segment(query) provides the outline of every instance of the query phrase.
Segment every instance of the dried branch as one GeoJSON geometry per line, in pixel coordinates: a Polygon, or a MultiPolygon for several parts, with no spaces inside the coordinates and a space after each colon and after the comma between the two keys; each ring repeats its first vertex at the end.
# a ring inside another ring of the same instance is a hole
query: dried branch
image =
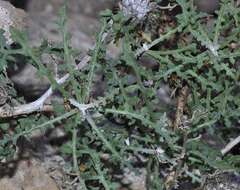
{"type": "Polygon", "coordinates": [[[179,5],[177,4],[171,5],[170,3],[166,6],[158,6],[159,9],[166,10],[170,10],[171,11],[179,5]]]}
{"type": "Polygon", "coordinates": [[[174,129],[176,129],[180,127],[182,123],[182,119],[184,110],[186,103],[189,92],[189,90],[188,86],[184,86],[180,91],[179,96],[177,100],[177,108],[175,116],[174,124],[173,125],[174,129]]]}
{"type": "MultiPolygon", "coordinates": [[[[6,106],[0,107],[0,118],[6,118],[13,117],[26,114],[30,114],[34,112],[38,112],[49,111],[49,106],[45,106],[44,104],[48,98],[52,95],[53,91],[53,89],[51,86],[41,97],[34,101],[30,103],[14,107],[4,107],[6,106]]],[[[86,55],[82,60],[76,67],[77,70],[81,70],[82,68],[86,66],[90,59],[90,56],[86,55]]],[[[56,81],[59,85],[60,85],[66,82],[70,75],[68,73],[61,78],[56,81]]]]}
{"type": "Polygon", "coordinates": [[[233,140],[226,145],[221,151],[222,155],[226,155],[233,147],[240,143],[240,136],[239,136],[233,140]]]}

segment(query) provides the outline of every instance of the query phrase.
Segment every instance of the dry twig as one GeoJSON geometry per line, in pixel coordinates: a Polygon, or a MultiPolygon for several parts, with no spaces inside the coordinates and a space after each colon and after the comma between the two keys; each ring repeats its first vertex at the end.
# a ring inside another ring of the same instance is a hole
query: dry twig
{"type": "Polygon", "coordinates": [[[184,111],[184,110],[186,103],[189,92],[189,90],[188,86],[184,86],[180,91],[179,96],[177,100],[177,108],[175,116],[175,118],[173,126],[175,130],[180,127],[182,123],[182,119],[184,111]]]}
{"type": "MultiPolygon", "coordinates": [[[[0,107],[0,118],[6,118],[13,117],[26,114],[30,114],[34,112],[38,112],[49,111],[49,106],[45,106],[44,104],[48,98],[52,95],[53,91],[53,89],[51,86],[41,97],[34,101],[30,103],[14,107],[6,107],[4,106],[0,107]]],[[[82,60],[77,66],[76,69],[79,70],[86,66],[90,59],[90,56],[86,55],[82,60]]],[[[68,73],[61,78],[56,81],[59,85],[60,85],[66,82],[70,75],[68,73]]]]}
{"type": "Polygon", "coordinates": [[[240,136],[239,136],[233,140],[226,145],[221,151],[222,155],[226,155],[233,147],[240,143],[240,136]]]}

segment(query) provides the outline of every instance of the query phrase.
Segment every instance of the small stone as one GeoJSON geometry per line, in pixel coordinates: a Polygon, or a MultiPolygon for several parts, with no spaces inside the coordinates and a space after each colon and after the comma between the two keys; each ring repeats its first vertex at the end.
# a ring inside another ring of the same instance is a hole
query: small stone
{"type": "Polygon", "coordinates": [[[200,11],[205,12],[211,14],[212,14],[217,10],[219,9],[220,5],[220,1],[218,0],[194,0],[194,5],[196,5],[197,9],[200,11]]]}
{"type": "Polygon", "coordinates": [[[123,12],[125,16],[127,16],[138,19],[138,20],[142,20],[147,14],[151,9],[150,6],[150,1],[148,0],[122,0],[120,4],[120,8],[123,12]]]}
{"type": "Polygon", "coordinates": [[[131,190],[144,190],[148,189],[146,187],[146,180],[147,176],[146,178],[147,173],[145,169],[140,169],[138,174],[137,174],[134,172],[127,169],[125,169],[124,177],[123,178],[122,183],[129,186],[131,190]]]}
{"type": "Polygon", "coordinates": [[[238,175],[233,172],[222,172],[209,176],[208,176],[202,190],[238,190],[240,189],[240,175],[238,175]]]}
{"type": "Polygon", "coordinates": [[[54,180],[48,175],[43,166],[37,161],[33,159],[29,160],[25,160],[19,161],[15,167],[17,168],[11,168],[17,170],[13,172],[15,173],[10,177],[6,176],[0,179],[0,190],[41,190],[45,189],[50,190],[59,190],[54,180]]]}

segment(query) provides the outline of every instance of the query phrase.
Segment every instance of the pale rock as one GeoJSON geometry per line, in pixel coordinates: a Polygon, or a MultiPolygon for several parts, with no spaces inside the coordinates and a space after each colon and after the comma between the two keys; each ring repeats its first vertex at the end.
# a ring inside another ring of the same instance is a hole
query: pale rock
{"type": "Polygon", "coordinates": [[[26,21],[27,15],[23,10],[15,8],[15,7],[8,2],[0,0],[0,28],[4,30],[4,35],[6,39],[8,45],[12,44],[13,42],[12,38],[11,37],[10,28],[13,27],[18,28],[16,29],[22,30],[26,25],[26,21]]]}
{"type": "Polygon", "coordinates": [[[59,190],[55,182],[47,173],[43,166],[37,161],[33,159],[29,160],[23,160],[18,162],[16,170],[13,176],[9,177],[4,177],[0,179],[0,190],[41,190],[45,189],[50,190],[59,190]]]}

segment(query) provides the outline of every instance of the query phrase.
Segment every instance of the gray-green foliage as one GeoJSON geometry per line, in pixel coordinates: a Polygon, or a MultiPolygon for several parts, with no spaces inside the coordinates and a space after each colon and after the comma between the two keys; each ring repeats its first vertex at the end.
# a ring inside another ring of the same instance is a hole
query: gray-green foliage
{"type": "MultiPolygon", "coordinates": [[[[123,17],[121,12],[114,14],[109,10],[102,13],[101,28],[96,38],[96,46],[90,53],[91,59],[88,65],[81,71],[76,71],[74,64],[78,51],[70,47],[70,37],[66,27],[67,17],[64,7],[61,11],[58,24],[63,38],[62,43],[51,46],[45,40],[40,47],[31,48],[25,34],[14,30],[12,32],[14,40],[21,46],[17,49],[12,49],[6,45],[2,37],[0,50],[1,62],[0,66],[1,78],[6,79],[6,67],[10,64],[14,64],[18,56],[24,56],[26,62],[36,67],[41,75],[47,76],[54,88],[60,91],[64,98],[74,97],[81,104],[96,103],[96,106],[84,115],[76,110],[67,111],[63,105],[54,105],[54,114],[48,117],[41,114],[34,113],[33,115],[14,119],[15,123],[14,128],[9,134],[10,125],[8,120],[1,121],[0,158],[6,158],[13,154],[16,141],[19,136],[28,136],[35,129],[45,129],[51,127],[56,127],[59,123],[63,123],[66,131],[73,137],[61,147],[62,154],[72,157],[73,163],[73,170],[81,177],[81,184],[83,188],[94,189],[100,186],[106,189],[116,189],[119,185],[119,181],[116,177],[116,169],[121,174],[126,167],[137,173],[140,168],[136,167],[137,159],[145,158],[141,165],[146,168],[148,189],[164,189],[166,179],[162,173],[169,174],[174,171],[178,175],[176,178],[188,180],[194,182],[201,182],[201,175],[214,170],[223,170],[232,169],[239,172],[239,156],[230,155],[223,157],[220,153],[220,148],[215,149],[201,140],[200,136],[205,133],[217,136],[225,143],[239,131],[236,127],[240,114],[239,81],[240,77],[239,62],[240,53],[239,48],[231,49],[231,43],[239,46],[240,30],[239,26],[240,16],[239,8],[233,7],[233,1],[227,0],[222,1],[220,9],[210,28],[203,20],[207,15],[197,12],[191,5],[190,1],[176,0],[183,11],[176,16],[176,27],[168,28],[166,34],[161,34],[159,39],[154,40],[154,48],[143,53],[157,61],[158,66],[154,69],[142,66],[138,61],[139,55],[137,50],[142,50],[138,35],[136,31],[138,26],[123,17]],[[173,120],[169,116],[177,107],[161,108],[156,92],[163,83],[169,84],[173,90],[179,90],[186,84],[190,90],[186,112],[190,126],[183,129],[173,131],[171,127],[173,120]],[[56,83],[53,73],[40,62],[42,53],[54,54],[62,58],[64,62],[61,69],[70,73],[70,78],[62,87],[56,83]],[[102,37],[107,31],[111,31],[113,40],[119,44],[121,51],[119,56],[113,59],[106,56],[106,42],[102,41],[102,37]],[[94,85],[94,79],[98,71],[103,72],[106,88],[103,97],[93,98],[91,91],[94,85]],[[180,36],[169,50],[164,46],[172,36],[180,36]],[[134,82],[129,82],[129,75],[134,76],[134,82]],[[87,169],[78,171],[80,165],[87,169]],[[107,156],[107,160],[102,159],[103,155],[107,156]],[[129,139],[130,145],[125,144],[129,139]],[[150,86],[145,83],[151,81],[150,86]]],[[[14,93],[14,99],[20,99],[14,93]]]]}

